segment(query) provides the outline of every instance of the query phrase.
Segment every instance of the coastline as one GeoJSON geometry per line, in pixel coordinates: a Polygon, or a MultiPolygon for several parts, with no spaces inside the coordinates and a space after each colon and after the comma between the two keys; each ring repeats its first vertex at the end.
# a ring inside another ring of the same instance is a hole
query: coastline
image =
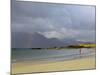
{"type": "Polygon", "coordinates": [[[11,74],[15,74],[28,73],[32,73],[45,72],[49,72],[53,71],[51,72],[56,71],[66,71],[64,70],[68,71],[79,70],[91,69],[95,69],[96,68],[95,63],[96,65],[95,61],[95,57],[81,57],[83,58],[78,58],[70,60],[58,61],[51,62],[39,63],[38,62],[34,63],[30,62],[32,63],[12,63],[12,69],[11,74]]]}

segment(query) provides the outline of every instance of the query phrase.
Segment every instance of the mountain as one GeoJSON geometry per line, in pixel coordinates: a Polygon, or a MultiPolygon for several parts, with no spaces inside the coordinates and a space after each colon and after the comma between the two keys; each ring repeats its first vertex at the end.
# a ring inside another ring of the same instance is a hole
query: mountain
{"type": "Polygon", "coordinates": [[[72,38],[65,38],[67,39],[63,39],[63,43],[64,42],[68,45],[74,44],[78,44],[79,42],[72,38]]]}
{"type": "Polygon", "coordinates": [[[66,38],[68,39],[63,39],[63,42],[67,44],[68,45],[73,45],[76,44],[74,45],[81,44],[95,44],[95,42],[86,41],[78,40],[77,40],[73,38],[66,38]]]}
{"type": "Polygon", "coordinates": [[[83,44],[91,43],[92,42],[78,41],[72,38],[68,38],[61,40],[60,40],[56,38],[49,38],[51,39],[47,38],[41,34],[36,32],[32,34],[31,33],[21,32],[12,32],[11,35],[11,44],[12,48],[43,48],[58,47],[70,45],[83,44]]]}
{"type": "Polygon", "coordinates": [[[61,46],[65,45],[65,43],[61,41],[56,38],[53,38],[49,39],[40,34],[36,32],[32,34],[24,32],[12,32],[11,38],[11,42],[12,48],[46,48],[50,47],[61,46]]]}

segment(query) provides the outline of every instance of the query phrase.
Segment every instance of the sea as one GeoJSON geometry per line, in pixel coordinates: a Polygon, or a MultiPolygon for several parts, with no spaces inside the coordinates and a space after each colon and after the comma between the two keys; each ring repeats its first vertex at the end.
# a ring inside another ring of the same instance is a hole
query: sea
{"type": "Polygon", "coordinates": [[[80,58],[85,57],[93,57],[91,56],[95,57],[95,52],[94,48],[88,48],[74,49],[68,49],[70,48],[66,49],[68,48],[64,49],[35,49],[23,48],[19,48],[13,49],[12,47],[11,54],[11,62],[13,63],[22,62],[33,61],[31,62],[44,61],[59,61],[68,60],[80,58]],[[81,53],[80,51],[81,49],[81,53]]]}

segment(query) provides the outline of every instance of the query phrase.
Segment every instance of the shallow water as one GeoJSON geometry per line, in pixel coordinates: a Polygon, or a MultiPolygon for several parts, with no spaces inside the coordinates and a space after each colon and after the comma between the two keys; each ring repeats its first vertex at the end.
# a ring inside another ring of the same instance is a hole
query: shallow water
{"type": "Polygon", "coordinates": [[[20,62],[25,61],[32,61],[30,60],[34,61],[38,61],[41,60],[42,61],[46,60],[50,61],[55,60],[61,60],[75,58],[82,56],[87,56],[94,55],[94,50],[92,49],[86,49],[88,48],[81,49],[82,50],[82,54],[80,54],[80,50],[80,49],[68,49],[54,50],[50,50],[52,49],[48,50],[44,49],[36,50],[29,49],[25,49],[21,48],[23,49],[12,49],[12,54],[11,52],[12,58],[12,63],[17,62],[18,62],[22,61],[20,62]]]}

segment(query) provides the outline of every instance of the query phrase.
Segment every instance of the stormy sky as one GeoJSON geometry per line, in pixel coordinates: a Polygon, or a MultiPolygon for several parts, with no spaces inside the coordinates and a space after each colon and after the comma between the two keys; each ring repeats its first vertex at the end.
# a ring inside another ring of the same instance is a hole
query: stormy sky
{"type": "Polygon", "coordinates": [[[43,35],[48,38],[54,38],[63,39],[61,40],[68,38],[72,38],[77,40],[90,41],[95,41],[95,6],[91,6],[75,5],[70,5],[64,4],[66,5],[60,4],[54,4],[40,3],[19,1],[12,0],[11,13],[11,32],[23,32],[32,33],[37,32],[43,35]]]}

